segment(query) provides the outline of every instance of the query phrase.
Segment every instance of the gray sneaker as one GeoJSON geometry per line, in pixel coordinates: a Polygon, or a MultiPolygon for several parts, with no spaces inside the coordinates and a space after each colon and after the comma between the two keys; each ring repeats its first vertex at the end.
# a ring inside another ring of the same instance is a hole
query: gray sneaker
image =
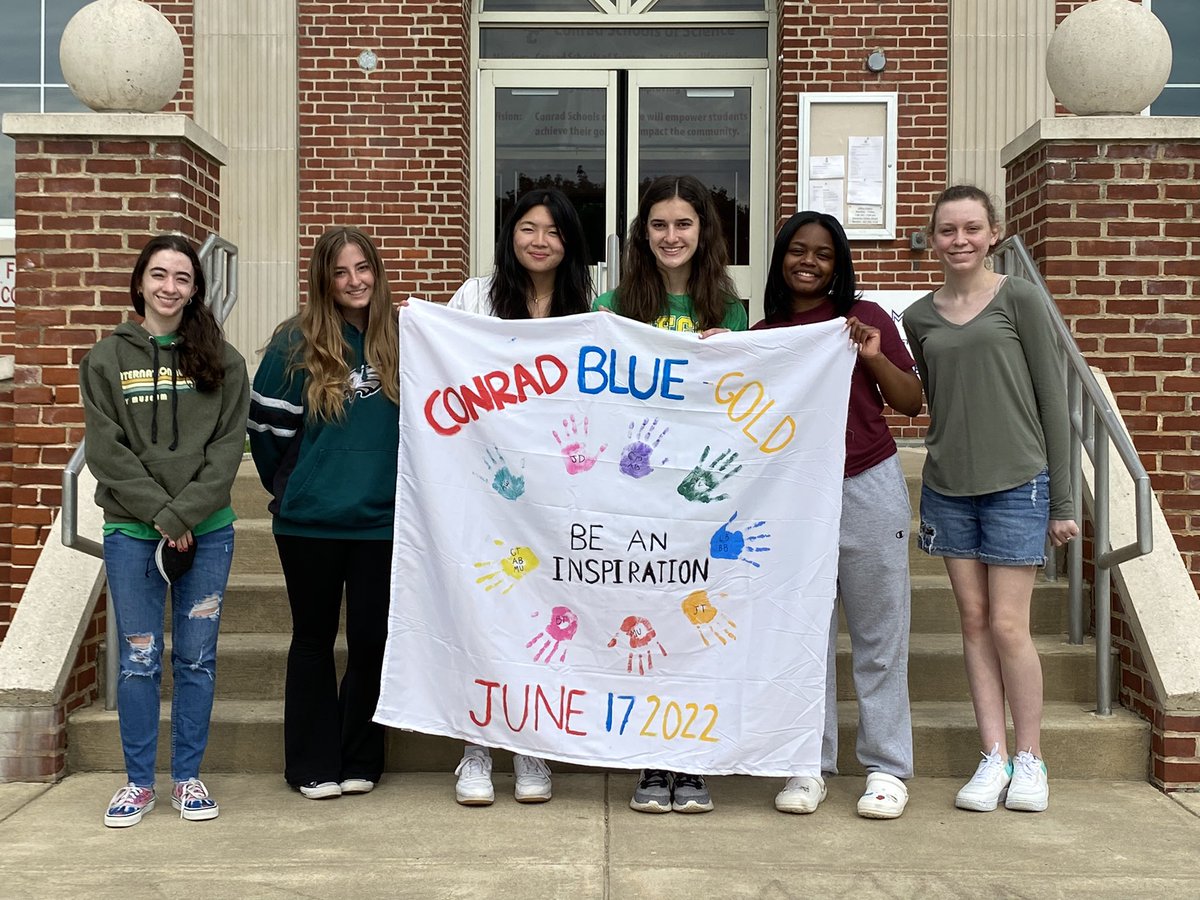
{"type": "Polygon", "coordinates": [[[666,813],[672,810],[671,774],[664,770],[648,769],[642,771],[629,806],[634,810],[649,813],[666,813]]]}
{"type": "Polygon", "coordinates": [[[709,790],[702,775],[675,773],[673,780],[673,801],[672,808],[675,812],[684,813],[701,813],[711,811],[713,806],[709,790]]]}

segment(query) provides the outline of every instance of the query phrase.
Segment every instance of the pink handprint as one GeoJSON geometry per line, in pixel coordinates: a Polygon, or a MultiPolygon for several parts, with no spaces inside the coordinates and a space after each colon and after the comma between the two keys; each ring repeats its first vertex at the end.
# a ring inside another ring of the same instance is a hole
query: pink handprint
{"type": "MultiPolygon", "coordinates": [[[[656,633],[650,622],[643,617],[630,615],[625,618],[606,646],[614,648],[623,637],[628,646],[627,672],[632,673],[635,656],[638,664],[638,674],[642,676],[653,669],[652,657],[653,651],[649,645],[654,642],[663,656],[668,655],[661,642],[657,641],[656,633]]],[[[626,652],[623,646],[621,652],[626,652]]]]}
{"type": "Polygon", "coordinates": [[[567,473],[573,475],[589,471],[606,448],[607,444],[602,444],[594,455],[588,455],[586,443],[589,426],[588,418],[584,416],[581,435],[574,414],[562,421],[564,432],[561,438],[557,431],[551,431],[560,447],[567,473]]]}
{"type": "MultiPolygon", "coordinates": [[[[534,656],[534,661],[542,661],[542,654],[548,650],[544,662],[550,664],[554,655],[558,652],[561,644],[574,639],[578,626],[578,616],[566,606],[556,606],[551,609],[550,622],[544,629],[533,636],[525,646],[530,649],[540,640],[545,640],[534,656]]],[[[563,662],[568,648],[564,648],[557,661],[563,662]]]]}

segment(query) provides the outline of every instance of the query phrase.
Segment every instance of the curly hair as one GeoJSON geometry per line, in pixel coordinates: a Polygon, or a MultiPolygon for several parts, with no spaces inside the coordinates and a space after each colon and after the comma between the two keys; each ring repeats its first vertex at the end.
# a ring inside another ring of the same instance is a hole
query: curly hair
{"type": "Polygon", "coordinates": [[[514,208],[503,224],[497,242],[495,256],[496,262],[490,297],[493,310],[500,319],[515,319],[530,318],[528,300],[533,292],[533,284],[529,274],[517,259],[513,244],[515,229],[529,211],[539,205],[546,207],[557,229],[564,253],[563,259],[556,269],[554,289],[549,312],[550,317],[588,312],[593,292],[591,276],[588,267],[586,240],[578,214],[570,200],[560,190],[547,188],[529,191],[519,198],[514,208]]]}
{"type": "Polygon", "coordinates": [[[130,295],[134,310],[140,316],[145,317],[145,300],[141,288],[141,282],[153,256],[160,251],[173,251],[188,257],[192,267],[195,292],[183,309],[182,317],[176,332],[179,372],[192,380],[198,392],[211,392],[220,387],[224,379],[224,337],[221,327],[208,307],[206,300],[206,279],[196,251],[187,238],[177,234],[162,234],[151,238],[142,249],[132,271],[130,283],[130,295]]]}
{"type": "Polygon", "coordinates": [[[698,328],[702,330],[721,326],[730,304],[738,302],[736,288],[728,273],[728,250],[716,208],[708,189],[695,176],[662,176],[651,183],[641,197],[636,217],[631,223],[624,253],[621,279],[616,291],[614,308],[622,315],[651,324],[668,310],[667,288],[648,240],[648,221],[654,204],[677,198],[693,206],[699,221],[698,245],[691,261],[688,288],[698,328]]]}
{"type": "Polygon", "coordinates": [[[309,261],[307,302],[298,315],[281,324],[275,333],[293,328],[300,333],[288,368],[292,371],[302,369],[307,371],[306,403],[307,415],[326,421],[341,420],[345,415],[345,400],[350,373],[349,364],[350,348],[342,334],[344,319],[335,300],[333,286],[338,257],[345,246],[354,245],[361,251],[373,273],[374,283],[369,305],[364,345],[365,359],[379,374],[383,391],[392,402],[399,403],[398,328],[386,275],[377,248],[364,231],[351,227],[336,227],[325,232],[315,244],[309,261]]]}
{"type": "Polygon", "coordinates": [[[796,213],[785,222],[776,237],[764,294],[764,309],[766,320],[773,323],[789,319],[793,308],[792,294],[783,277],[783,261],[796,232],[806,225],[815,223],[823,227],[829,234],[834,248],[834,274],[827,291],[837,317],[847,316],[851,308],[862,296],[858,291],[849,242],[841,223],[833,215],[809,210],[796,213]]]}

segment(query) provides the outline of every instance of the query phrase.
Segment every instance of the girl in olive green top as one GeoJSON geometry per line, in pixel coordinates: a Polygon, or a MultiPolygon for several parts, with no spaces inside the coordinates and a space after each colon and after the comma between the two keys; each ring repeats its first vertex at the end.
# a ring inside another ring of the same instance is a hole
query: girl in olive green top
{"type": "Polygon", "coordinates": [[[962,185],[948,188],[936,202],[930,228],[933,247],[945,270],[945,284],[908,308],[903,321],[928,400],[930,419],[921,503],[919,546],[929,554],[943,557],[960,612],[965,663],[981,741],[982,760],[970,782],[957,793],[956,807],[978,811],[993,811],[1002,800],[1009,809],[1040,812],[1048,806],[1047,773],[1041,757],[1042,677],[1040,663],[1028,626],[1036,566],[1043,563],[1046,535],[1058,547],[1076,536],[1067,463],[1068,429],[1064,384],[1052,335],[1051,315],[1029,283],[996,274],[983,264],[999,238],[999,224],[989,197],[976,187],[962,185]],[[1005,700],[1011,710],[1018,754],[1008,758],[1005,722],[1005,700]]]}
{"type": "MultiPolygon", "coordinates": [[[[640,200],[637,216],[631,224],[623,259],[622,277],[616,290],[598,296],[593,308],[607,310],[663,329],[682,332],[698,332],[701,338],[725,331],[742,331],[748,328],[748,315],[727,272],[728,254],[721,224],[709,191],[693,176],[664,176],[652,182],[640,200]]],[[[687,813],[709,812],[714,806],[702,775],[644,769],[629,805],[635,810],[650,813],[682,812],[687,813]]]]}

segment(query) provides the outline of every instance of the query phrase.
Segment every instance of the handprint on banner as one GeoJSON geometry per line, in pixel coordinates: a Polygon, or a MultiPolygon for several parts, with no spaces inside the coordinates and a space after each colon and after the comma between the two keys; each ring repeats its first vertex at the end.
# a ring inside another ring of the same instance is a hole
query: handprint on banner
{"type": "Polygon", "coordinates": [[[755,522],[738,530],[730,530],[729,526],[733,523],[737,516],[736,510],[728,521],[713,534],[710,543],[710,556],[715,559],[741,560],[755,567],[761,567],[759,563],[745,554],[770,552],[770,546],[756,546],[755,542],[761,541],[771,537],[770,533],[759,533],[755,531],[765,525],[765,520],[755,522]]]}
{"type": "MultiPolygon", "coordinates": [[[[499,495],[508,500],[516,500],[525,492],[525,477],[513,472],[498,447],[493,446],[486,449],[484,459],[488,471],[486,475],[479,473],[475,473],[478,478],[493,489],[499,495]]],[[[524,471],[524,459],[520,465],[524,471]]]]}
{"type": "MultiPolygon", "coordinates": [[[[530,649],[539,641],[544,641],[533,657],[535,662],[540,661],[550,664],[562,644],[573,639],[578,627],[578,616],[567,606],[554,606],[550,613],[550,623],[528,641],[525,648],[530,649]],[[544,661],[542,659],[542,653],[546,653],[544,661]]],[[[561,655],[557,658],[559,663],[565,661],[567,648],[563,647],[561,655]]]]}
{"type": "MultiPolygon", "coordinates": [[[[694,627],[707,648],[712,645],[705,632],[724,645],[737,638],[734,632],[737,626],[729,617],[719,611],[712,602],[706,590],[698,590],[689,594],[681,604],[682,611],[694,627]],[[720,615],[720,621],[713,623],[720,615]]],[[[722,597],[728,596],[722,593],[722,597]]]]}
{"type": "MultiPolygon", "coordinates": [[[[530,547],[512,546],[507,555],[495,560],[485,560],[474,563],[475,568],[484,570],[482,575],[476,579],[476,583],[484,587],[485,591],[500,589],[501,594],[508,594],[521,579],[528,575],[539,566],[539,560],[530,547]]],[[[504,540],[494,540],[496,546],[504,546],[504,540]]]]}
{"type": "Polygon", "coordinates": [[[657,639],[656,632],[649,621],[643,617],[630,615],[626,617],[606,646],[613,648],[622,643],[620,652],[628,652],[627,671],[632,673],[634,661],[636,656],[638,674],[642,676],[653,669],[652,655],[654,650],[650,645],[655,644],[664,657],[669,654],[657,639]]]}
{"type": "MultiPolygon", "coordinates": [[[[619,466],[621,473],[632,478],[639,479],[651,474],[654,470],[651,458],[653,452],[670,430],[665,424],[655,437],[655,432],[659,425],[659,419],[655,418],[652,422],[645,417],[637,429],[636,438],[634,432],[636,420],[630,422],[628,438],[629,442],[622,451],[619,466]]],[[[663,457],[656,463],[660,466],[668,462],[667,458],[663,457]]]]}
{"type": "Polygon", "coordinates": [[[608,446],[603,443],[594,455],[589,455],[586,444],[589,427],[588,418],[584,416],[581,435],[574,414],[562,420],[563,433],[561,437],[555,429],[551,431],[561,450],[567,474],[576,475],[591,470],[599,457],[608,446]]]}
{"type": "Polygon", "coordinates": [[[678,486],[677,491],[689,501],[704,503],[718,502],[727,499],[729,495],[725,493],[713,497],[713,492],[725,481],[741,470],[741,465],[730,468],[737,459],[738,453],[731,449],[727,449],[708,462],[711,446],[706,446],[697,464],[678,486]]]}

